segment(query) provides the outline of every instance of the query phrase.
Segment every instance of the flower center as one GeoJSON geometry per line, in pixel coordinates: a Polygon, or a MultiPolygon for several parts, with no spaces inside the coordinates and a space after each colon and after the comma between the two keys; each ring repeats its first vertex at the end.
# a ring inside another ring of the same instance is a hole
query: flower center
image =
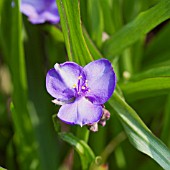
{"type": "Polygon", "coordinates": [[[78,83],[77,84],[73,84],[72,88],[74,88],[76,92],[77,97],[78,96],[82,96],[86,94],[88,92],[90,92],[90,88],[88,86],[88,80],[83,80],[83,78],[84,77],[80,76],[78,78],[78,83]]]}

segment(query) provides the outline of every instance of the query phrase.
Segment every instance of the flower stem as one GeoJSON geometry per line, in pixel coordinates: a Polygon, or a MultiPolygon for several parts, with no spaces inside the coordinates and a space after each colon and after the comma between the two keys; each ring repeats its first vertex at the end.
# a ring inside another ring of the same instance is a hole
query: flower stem
{"type": "Polygon", "coordinates": [[[111,154],[120,143],[126,139],[126,134],[124,132],[120,132],[115,138],[113,138],[101,154],[102,159],[102,163],[105,163],[110,154],[111,154]]]}
{"type": "Polygon", "coordinates": [[[89,137],[89,129],[88,131],[87,127],[83,126],[85,127],[79,128],[77,128],[77,134],[76,134],[79,139],[84,140],[87,144],[89,137]]]}

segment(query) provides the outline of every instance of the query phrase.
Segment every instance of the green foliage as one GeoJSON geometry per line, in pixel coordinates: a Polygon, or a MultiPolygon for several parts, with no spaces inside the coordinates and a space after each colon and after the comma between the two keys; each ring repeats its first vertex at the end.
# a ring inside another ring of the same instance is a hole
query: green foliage
{"type": "Polygon", "coordinates": [[[68,54],[68,56],[71,61],[75,61],[83,65],[84,65],[91,60],[92,60],[92,57],[90,53],[87,48],[83,34],[81,26],[80,15],[80,13],[78,1],[67,1],[57,0],[58,7],[60,15],[61,20],[61,24],[64,36],[68,54]],[[86,59],[87,61],[84,60],[86,59]]]}
{"type": "Polygon", "coordinates": [[[56,0],[60,16],[60,23],[56,25],[51,25],[48,23],[40,25],[33,25],[27,21],[27,17],[21,15],[19,8],[20,0],[14,0],[15,6],[11,8],[11,1],[7,0],[0,0],[0,139],[0,165],[8,169],[51,170],[66,168],[70,166],[74,169],[107,169],[105,163],[108,163],[109,169],[162,169],[170,170],[170,139],[169,135],[170,123],[170,51],[169,47],[170,41],[170,0],[164,0],[161,1],[157,0],[148,1],[144,0],[129,0],[125,1],[117,0],[67,0],[56,0]],[[95,133],[89,131],[87,127],[71,126],[61,123],[58,119],[56,115],[58,107],[51,104],[51,98],[47,95],[45,87],[45,79],[46,71],[51,68],[56,62],[61,63],[67,60],[73,61],[83,66],[89,62],[104,57],[109,59],[112,63],[117,76],[117,88],[110,100],[106,103],[106,107],[110,112],[112,116],[105,127],[99,127],[99,132],[95,133]],[[75,150],[74,154],[70,154],[70,146],[75,150]],[[72,166],[70,160],[74,162],[72,166]],[[108,40],[105,40],[107,34],[108,40]],[[4,89],[4,84],[7,89],[4,89]]]}
{"type": "Polygon", "coordinates": [[[154,136],[142,121],[131,107],[127,105],[123,98],[122,98],[115,92],[112,98],[109,102],[112,107],[116,110],[117,114],[122,122],[122,123],[129,138],[132,143],[137,149],[153,158],[156,161],[165,169],[169,169],[170,167],[170,159],[169,161],[170,156],[170,152],[166,146],[158,139],[154,136]]]}
{"type": "Polygon", "coordinates": [[[0,166],[0,170],[7,170],[5,169],[1,167],[0,166]]]}
{"type": "Polygon", "coordinates": [[[163,0],[165,1],[161,1],[156,5],[150,9],[145,12],[140,13],[136,18],[125,26],[119,31],[112,36],[104,43],[103,48],[104,55],[109,57],[114,56],[121,53],[124,49],[138,40],[139,38],[147,33],[155,27],[162,22],[166,20],[170,17],[170,1],[168,0],[163,0]]]}
{"type": "Polygon", "coordinates": [[[60,138],[68,143],[73,146],[78,153],[79,153],[82,165],[82,169],[84,170],[89,168],[90,164],[95,160],[95,156],[93,152],[89,146],[88,147],[87,143],[82,140],[79,139],[74,136],[74,135],[70,133],[66,133],[62,132],[64,133],[59,133],[60,138]]]}

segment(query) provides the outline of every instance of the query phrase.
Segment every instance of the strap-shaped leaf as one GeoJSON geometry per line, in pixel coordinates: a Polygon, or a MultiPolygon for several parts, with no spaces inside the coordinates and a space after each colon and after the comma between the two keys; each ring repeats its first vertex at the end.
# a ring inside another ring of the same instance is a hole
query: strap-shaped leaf
{"type": "Polygon", "coordinates": [[[115,92],[113,96],[110,100],[109,102],[112,107],[113,107],[121,121],[123,125],[132,144],[139,150],[144,153],[148,155],[152,158],[165,169],[168,170],[170,169],[170,152],[168,148],[156,137],[155,137],[142,121],[138,116],[134,110],[115,92]]]}
{"type": "Polygon", "coordinates": [[[70,133],[66,133],[62,132],[64,133],[59,133],[60,138],[68,143],[73,146],[78,153],[80,157],[82,165],[82,169],[84,170],[88,169],[91,163],[95,160],[95,156],[93,152],[89,146],[88,147],[87,143],[82,140],[79,139],[72,134],[70,133]]]}
{"type": "Polygon", "coordinates": [[[104,23],[102,7],[101,5],[102,5],[100,1],[98,0],[87,0],[87,13],[89,14],[88,17],[88,21],[90,29],[89,32],[90,32],[90,36],[97,46],[98,47],[100,47],[102,43],[102,34],[104,30],[104,23]]]}
{"type": "Polygon", "coordinates": [[[170,1],[168,0],[162,0],[164,1],[160,1],[157,5],[150,9],[146,11],[139,14],[136,19],[129,23],[116,33],[109,39],[104,43],[103,48],[104,55],[108,57],[114,56],[121,53],[124,49],[139,39],[139,38],[147,33],[156,26],[167,19],[170,18],[170,1]]]}
{"type": "Polygon", "coordinates": [[[83,36],[83,33],[81,25],[80,15],[79,4],[78,0],[71,1],[61,0],[57,0],[57,4],[60,16],[61,24],[65,41],[69,59],[70,61],[74,61],[80,64],[84,65],[88,62],[89,62],[93,59],[87,47],[85,40],[83,36]]]}
{"type": "Polygon", "coordinates": [[[169,110],[170,102],[170,95],[169,93],[168,98],[166,104],[165,110],[163,123],[163,127],[161,137],[162,140],[166,142],[164,143],[168,144],[166,145],[170,147],[170,137],[169,133],[170,125],[170,108],[169,110]]]}
{"type": "Polygon", "coordinates": [[[3,42],[4,55],[7,63],[10,69],[13,86],[13,90],[12,97],[13,105],[11,105],[12,118],[14,127],[15,133],[16,138],[14,139],[17,146],[18,162],[21,168],[27,170],[31,168],[31,164],[35,161],[37,161],[36,168],[39,169],[39,160],[38,154],[36,148],[35,149],[36,144],[34,136],[34,133],[28,111],[27,106],[27,82],[25,64],[24,51],[22,39],[22,18],[20,10],[20,0],[13,0],[13,7],[11,6],[11,1],[3,1],[3,5],[1,13],[1,27],[0,29],[3,42]],[[9,17],[9,20],[5,19],[9,17]]]}
{"type": "Polygon", "coordinates": [[[97,59],[96,60],[100,58],[103,58],[102,54],[100,52],[90,38],[86,30],[84,29],[83,28],[84,37],[87,45],[90,52],[93,57],[93,59],[97,59]]]}
{"type": "Polygon", "coordinates": [[[161,66],[163,67],[158,67],[152,68],[147,70],[134,75],[135,76],[132,76],[131,80],[135,81],[144,79],[149,78],[164,77],[170,77],[170,66],[161,66]]]}
{"type": "Polygon", "coordinates": [[[155,78],[151,78],[145,79],[135,82],[131,82],[121,85],[121,88],[124,93],[125,97],[129,100],[127,101],[133,101],[138,99],[147,98],[145,97],[150,97],[163,94],[167,94],[168,91],[170,91],[170,77],[157,77],[155,78]]]}
{"type": "Polygon", "coordinates": [[[5,169],[1,167],[0,166],[0,170],[7,170],[5,169]]]}

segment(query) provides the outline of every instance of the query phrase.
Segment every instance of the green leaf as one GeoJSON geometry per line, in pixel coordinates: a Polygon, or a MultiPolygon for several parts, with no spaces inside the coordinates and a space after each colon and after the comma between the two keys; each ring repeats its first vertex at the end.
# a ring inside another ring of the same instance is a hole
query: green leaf
{"type": "Polygon", "coordinates": [[[156,137],[155,137],[142,121],[131,107],[115,92],[113,96],[109,101],[109,103],[113,108],[116,112],[122,123],[131,142],[137,149],[146,154],[152,158],[163,168],[167,170],[169,170],[170,168],[170,152],[168,148],[156,137]]]}
{"type": "Polygon", "coordinates": [[[169,94],[167,99],[164,113],[163,123],[163,127],[161,137],[162,140],[165,141],[165,142],[170,148],[170,137],[169,133],[170,125],[170,108],[169,110],[170,102],[170,94],[169,94]]]}
{"type": "Polygon", "coordinates": [[[170,17],[170,1],[168,0],[163,0],[165,1],[161,1],[156,5],[150,9],[146,11],[139,14],[133,21],[129,23],[125,26],[119,31],[117,32],[104,43],[103,47],[103,51],[105,56],[110,58],[112,56],[116,56],[116,55],[121,53],[125,48],[129,46],[133,43],[135,42],[141,37],[147,33],[159,24],[164,21],[170,17]]]}
{"type": "Polygon", "coordinates": [[[61,127],[59,123],[59,121],[56,114],[55,113],[52,117],[53,124],[56,132],[60,132],[61,131],[61,127]]]}
{"type": "MultiPolygon", "coordinates": [[[[26,170],[32,169],[32,166],[37,169],[39,170],[40,168],[38,155],[36,151],[36,147],[37,143],[35,141],[33,134],[32,127],[31,127],[29,118],[26,112],[19,112],[19,110],[14,107],[13,103],[11,103],[10,108],[11,112],[13,116],[11,117],[13,118],[15,135],[14,136],[14,142],[17,147],[18,158],[18,162],[21,168],[25,169],[26,170]],[[20,116],[22,114],[24,115],[20,116]],[[21,114],[19,115],[17,114],[21,114]]],[[[14,99],[13,101],[15,101],[14,99]]]]}
{"type": "Polygon", "coordinates": [[[1,27],[3,43],[4,54],[7,63],[10,69],[11,76],[13,84],[13,88],[12,99],[13,104],[11,104],[12,119],[15,133],[15,143],[17,147],[17,155],[18,153],[17,159],[18,163],[23,170],[32,169],[33,166],[38,169],[40,168],[38,154],[36,148],[37,144],[34,137],[34,133],[28,111],[27,104],[27,83],[25,63],[23,43],[22,40],[22,19],[19,6],[20,4],[19,0],[14,0],[15,5],[12,9],[11,5],[11,1],[4,1],[2,10],[1,27]],[[9,20],[5,19],[10,15],[9,20]]]}
{"type": "MultiPolygon", "coordinates": [[[[0,3],[0,28],[2,28],[1,23],[1,19],[2,11],[1,13],[4,2],[4,0],[1,0],[0,3]]],[[[1,36],[2,32],[0,29],[0,49],[2,45],[2,34],[1,36]]]]}
{"type": "Polygon", "coordinates": [[[48,32],[46,33],[49,33],[52,38],[53,36],[53,39],[57,42],[64,42],[64,38],[62,33],[58,28],[53,26],[54,25],[46,25],[42,28],[46,31],[48,32]]]}
{"type": "MultiPolygon", "coordinates": [[[[123,24],[123,17],[122,6],[122,2],[119,0],[112,0],[114,1],[107,0],[110,5],[111,11],[111,18],[115,28],[115,31],[119,30],[122,26],[123,24]]],[[[108,22],[107,18],[106,17],[106,22],[108,22]]],[[[102,2],[105,3],[105,1],[102,2]]],[[[107,10],[106,8],[105,10],[107,10]]]]}
{"type": "Polygon", "coordinates": [[[90,31],[89,32],[90,36],[96,45],[97,47],[101,47],[102,41],[102,35],[104,28],[104,22],[102,9],[101,5],[100,0],[88,0],[87,5],[88,18],[88,22],[90,27],[90,31]]]}
{"type": "MultiPolygon", "coordinates": [[[[44,31],[39,25],[33,25],[27,21],[24,22],[25,30],[26,37],[24,45],[25,49],[25,54],[27,73],[28,87],[28,109],[36,139],[38,146],[37,151],[40,156],[40,162],[42,170],[48,169],[55,169],[58,165],[60,157],[59,156],[60,148],[58,145],[54,131],[52,131],[53,127],[53,123],[51,117],[51,113],[55,110],[52,110],[52,105],[50,97],[47,93],[45,87],[44,88],[45,82],[45,74],[44,70],[46,63],[44,63],[44,54],[47,54],[49,56],[48,58],[52,57],[52,53],[49,53],[46,48],[47,46],[47,39],[43,39],[44,31]]],[[[55,45],[54,47],[52,44],[49,50],[54,51],[52,50],[58,51],[59,47],[55,45]]],[[[55,58],[55,63],[58,58],[62,59],[62,56],[58,54],[55,58]]],[[[56,33],[57,28],[48,27],[56,33]]],[[[48,36],[47,38],[53,38],[48,36]]],[[[44,35],[47,36],[47,34],[44,35]]]]}
{"type": "Polygon", "coordinates": [[[61,0],[57,0],[57,4],[60,16],[61,24],[65,41],[68,55],[70,61],[74,61],[82,65],[84,65],[91,61],[93,59],[88,49],[84,38],[82,29],[81,25],[80,14],[80,9],[78,0],[70,1],[61,0]]]}
{"type": "Polygon", "coordinates": [[[93,152],[89,146],[88,147],[87,143],[82,140],[79,139],[72,134],[70,133],[66,133],[62,132],[64,133],[59,133],[60,138],[68,143],[73,146],[78,153],[80,157],[82,165],[82,169],[84,170],[88,169],[91,163],[95,160],[95,156],[93,152]]]}
{"type": "Polygon", "coordinates": [[[100,52],[92,41],[90,37],[85,29],[83,29],[84,37],[89,50],[94,59],[96,60],[100,58],[103,58],[102,54],[100,52]]]}
{"type": "Polygon", "coordinates": [[[161,29],[150,41],[146,47],[147,47],[145,51],[144,50],[143,63],[143,68],[148,68],[162,66],[169,66],[170,60],[169,56],[170,56],[169,46],[170,42],[170,23],[166,23],[161,29]]]}
{"type": "Polygon", "coordinates": [[[9,17],[13,15],[12,14],[13,10],[9,9],[11,8],[11,2],[9,1],[4,1],[6,0],[2,1],[1,1],[0,18],[0,36],[1,44],[3,48],[2,48],[4,55],[5,56],[3,56],[5,60],[9,60],[9,56],[8,58],[10,51],[8,49],[10,48],[11,44],[11,30],[10,28],[10,32],[8,28],[10,22],[11,24],[12,22],[12,18],[14,17],[9,17]],[[8,21],[5,19],[8,18],[8,21]]]}
{"type": "Polygon", "coordinates": [[[154,78],[151,78],[145,79],[135,82],[130,82],[121,85],[121,88],[124,94],[126,99],[129,101],[133,101],[135,100],[144,98],[149,97],[155,96],[163,94],[167,94],[168,91],[170,91],[170,77],[158,77],[154,78]]]}
{"type": "Polygon", "coordinates": [[[137,81],[143,79],[149,78],[162,77],[170,77],[170,66],[164,66],[160,67],[157,67],[149,69],[145,71],[139,73],[132,76],[130,80],[135,81],[137,81]]]}
{"type": "MultiPolygon", "coordinates": [[[[152,64],[153,60],[155,60],[155,58],[160,59],[157,61],[161,61],[162,57],[162,56],[159,55],[164,55],[164,54],[169,52],[170,36],[170,23],[168,23],[151,39],[150,43],[148,43],[146,50],[144,52],[144,56],[143,58],[144,62],[152,64]]],[[[166,58],[169,59],[169,58],[170,57],[166,58]]]]}
{"type": "MultiPolygon", "coordinates": [[[[112,34],[114,33],[116,28],[115,27],[112,13],[111,8],[112,8],[111,4],[112,5],[110,0],[100,0],[100,1],[102,8],[104,20],[104,29],[108,34],[112,34]]],[[[117,5],[116,6],[117,8],[117,5]]]]}
{"type": "Polygon", "coordinates": [[[5,169],[1,167],[0,166],[0,170],[7,170],[5,169]]]}

